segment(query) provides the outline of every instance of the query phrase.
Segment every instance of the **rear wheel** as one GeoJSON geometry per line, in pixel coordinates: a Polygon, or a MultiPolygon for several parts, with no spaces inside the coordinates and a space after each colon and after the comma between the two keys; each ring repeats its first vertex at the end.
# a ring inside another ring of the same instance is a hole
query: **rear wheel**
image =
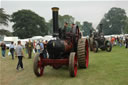
{"type": "Polygon", "coordinates": [[[76,52],[71,52],[69,58],[69,69],[70,75],[71,77],[75,77],[77,74],[77,57],[75,53],[76,52]]]}
{"type": "Polygon", "coordinates": [[[89,53],[88,44],[88,40],[86,39],[80,39],[78,42],[77,52],[78,58],[78,63],[80,68],[88,68],[89,60],[89,53]]]}
{"type": "Polygon", "coordinates": [[[36,76],[39,77],[43,75],[44,67],[43,65],[42,67],[42,57],[41,59],[40,54],[37,54],[35,57],[34,62],[33,69],[36,76]]]}

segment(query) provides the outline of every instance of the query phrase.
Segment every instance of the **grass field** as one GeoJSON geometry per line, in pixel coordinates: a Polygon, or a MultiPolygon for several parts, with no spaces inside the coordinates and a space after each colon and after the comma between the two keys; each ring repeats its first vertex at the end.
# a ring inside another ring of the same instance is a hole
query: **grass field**
{"type": "Polygon", "coordinates": [[[36,77],[33,72],[33,59],[28,59],[27,56],[23,59],[24,69],[24,70],[17,71],[16,68],[17,62],[17,58],[14,59],[16,60],[11,60],[11,58],[10,56],[6,56],[6,58],[4,59],[0,57],[0,85],[128,85],[128,49],[125,49],[123,46],[122,48],[118,47],[113,47],[113,48],[112,52],[100,51],[97,53],[90,52],[90,56],[89,65],[88,69],[78,69],[78,72],[76,77],[75,78],[71,78],[69,75],[69,72],[67,67],[64,67],[60,69],[56,70],[51,67],[46,67],[44,71],[44,76],[43,76],[39,78],[36,77]]]}

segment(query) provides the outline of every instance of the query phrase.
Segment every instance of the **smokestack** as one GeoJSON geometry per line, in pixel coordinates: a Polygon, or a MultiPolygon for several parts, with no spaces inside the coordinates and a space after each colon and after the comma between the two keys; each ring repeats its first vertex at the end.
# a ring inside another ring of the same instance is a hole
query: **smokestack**
{"type": "Polygon", "coordinates": [[[103,31],[103,24],[100,23],[100,30],[99,28],[101,34],[103,31]]]}
{"type": "Polygon", "coordinates": [[[53,37],[54,35],[55,33],[55,35],[58,34],[58,12],[59,8],[57,7],[53,7],[52,10],[53,22],[53,34],[54,32],[53,37]]]}

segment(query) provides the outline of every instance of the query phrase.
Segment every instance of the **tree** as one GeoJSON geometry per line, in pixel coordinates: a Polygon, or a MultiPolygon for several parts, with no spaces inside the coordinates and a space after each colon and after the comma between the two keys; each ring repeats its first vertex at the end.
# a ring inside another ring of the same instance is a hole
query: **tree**
{"type": "Polygon", "coordinates": [[[93,31],[94,30],[92,26],[92,23],[85,21],[84,20],[82,28],[83,32],[83,36],[87,36],[88,35],[89,37],[90,34],[91,29],[93,31]]]}
{"type": "MultiPolygon", "coordinates": [[[[66,22],[69,24],[75,23],[74,22],[74,17],[73,17],[69,15],[63,15],[62,17],[60,14],[58,18],[59,28],[63,29],[65,21],[66,22]]],[[[53,23],[52,19],[48,21],[50,22],[46,23],[48,24],[48,27],[49,31],[47,32],[52,33],[53,31],[53,23]]]]}
{"type": "MultiPolygon", "coordinates": [[[[124,27],[125,29],[126,21],[126,13],[124,9],[114,7],[110,9],[107,14],[104,15],[104,19],[103,17],[102,20],[101,19],[100,24],[103,24],[103,33],[107,35],[115,34],[119,34],[123,33],[124,27]]],[[[98,24],[97,29],[99,29],[100,28],[98,24]]]]}
{"type": "Polygon", "coordinates": [[[8,36],[12,36],[12,33],[9,31],[4,29],[0,29],[0,34],[1,36],[5,35],[8,36]]]}
{"type": "Polygon", "coordinates": [[[8,26],[9,17],[11,17],[7,14],[6,14],[3,8],[0,8],[0,25],[3,25],[8,26]]]}
{"type": "Polygon", "coordinates": [[[64,16],[59,15],[59,27],[62,28],[64,27],[64,23],[67,22],[69,24],[70,24],[74,23],[74,19],[75,21],[74,17],[73,17],[70,15],[62,15],[64,16]]]}
{"type": "Polygon", "coordinates": [[[128,18],[127,16],[125,28],[124,30],[124,33],[128,33],[128,18]]]}
{"type": "Polygon", "coordinates": [[[20,10],[18,11],[13,13],[11,17],[12,17],[11,21],[14,22],[13,28],[14,32],[12,33],[20,38],[29,38],[33,36],[37,36],[41,35],[42,36],[46,34],[47,34],[48,30],[47,31],[47,26],[45,25],[47,25],[44,18],[39,16],[39,15],[34,12],[30,10],[28,10],[22,9],[24,10],[20,10]]]}

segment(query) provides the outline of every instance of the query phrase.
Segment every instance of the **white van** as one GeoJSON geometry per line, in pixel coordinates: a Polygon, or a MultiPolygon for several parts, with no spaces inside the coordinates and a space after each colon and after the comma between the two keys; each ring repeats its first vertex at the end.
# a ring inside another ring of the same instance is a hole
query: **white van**
{"type": "Polygon", "coordinates": [[[6,45],[6,46],[8,49],[10,45],[12,41],[13,42],[15,43],[13,44],[17,44],[18,38],[19,37],[4,37],[4,41],[6,45]]]}

